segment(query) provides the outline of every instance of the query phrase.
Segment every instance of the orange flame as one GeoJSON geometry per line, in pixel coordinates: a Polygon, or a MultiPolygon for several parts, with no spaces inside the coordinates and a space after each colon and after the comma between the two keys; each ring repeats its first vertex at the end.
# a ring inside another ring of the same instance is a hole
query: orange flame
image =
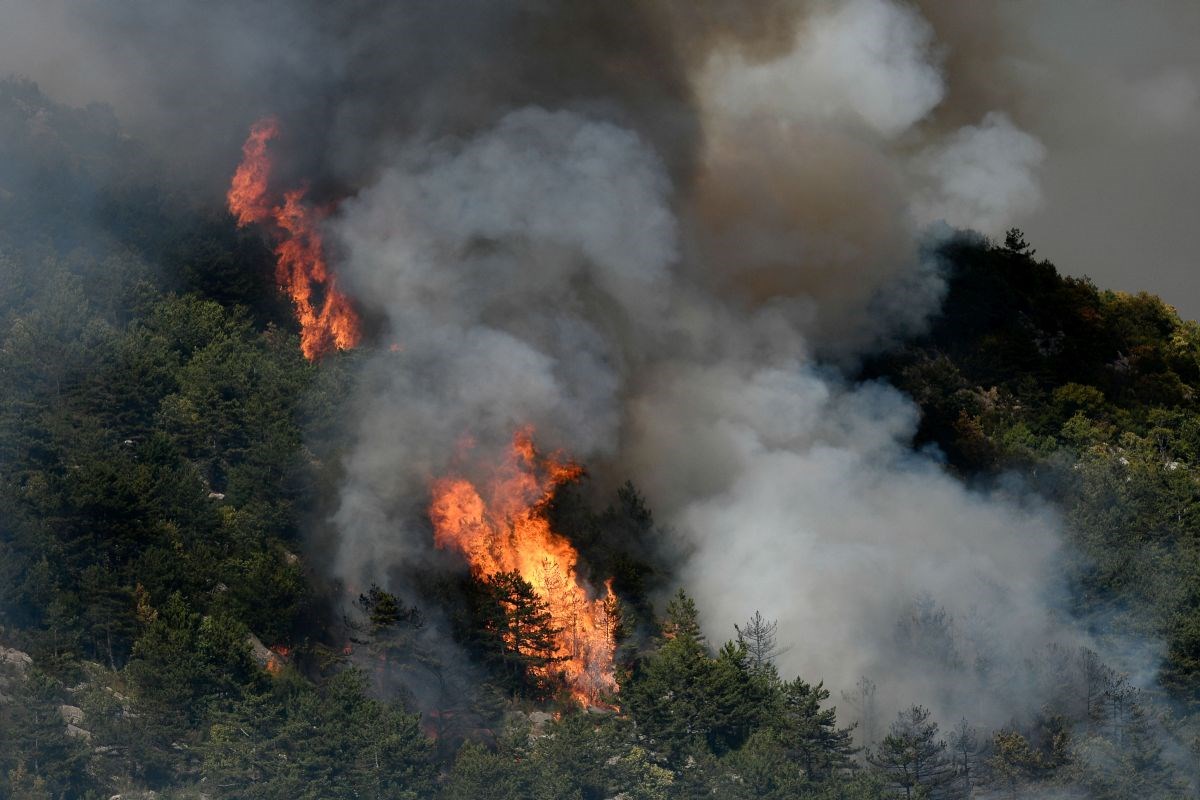
{"type": "Polygon", "coordinates": [[[267,150],[268,144],[278,133],[278,121],[271,116],[254,123],[242,148],[243,159],[235,171],[227,197],[228,208],[235,216],[239,227],[266,221],[272,214],[271,204],[267,200],[268,184],[271,168],[271,162],[267,150]]]}
{"type": "Polygon", "coordinates": [[[276,645],[269,648],[271,654],[265,666],[266,671],[273,675],[277,675],[281,673],[290,656],[291,648],[285,645],[276,645]]]}
{"type": "Polygon", "coordinates": [[[546,516],[546,506],[558,486],[577,479],[582,473],[580,466],[552,458],[541,458],[535,450],[530,428],[517,431],[505,462],[497,466],[482,490],[464,477],[444,477],[433,482],[429,511],[436,547],[456,549],[465,556],[476,576],[489,577],[501,572],[518,572],[546,604],[558,631],[555,655],[563,659],[555,668],[562,670],[574,697],[584,704],[597,702],[602,694],[616,691],[613,669],[614,596],[609,581],[600,597],[592,598],[588,590],[580,585],[576,571],[578,553],[564,537],[552,530],[546,516]]]}
{"type": "Polygon", "coordinates": [[[282,204],[273,204],[269,196],[269,183],[272,164],[268,150],[268,143],[279,134],[278,120],[268,117],[254,124],[243,147],[243,160],[235,172],[227,196],[228,207],[240,227],[252,224],[270,223],[279,242],[276,248],[276,281],[292,299],[301,331],[301,349],[306,358],[313,361],[333,348],[350,349],[358,344],[361,337],[359,319],[347,296],[338,290],[334,276],[329,270],[319,229],[320,215],[303,202],[304,188],[285,192],[282,204]]]}

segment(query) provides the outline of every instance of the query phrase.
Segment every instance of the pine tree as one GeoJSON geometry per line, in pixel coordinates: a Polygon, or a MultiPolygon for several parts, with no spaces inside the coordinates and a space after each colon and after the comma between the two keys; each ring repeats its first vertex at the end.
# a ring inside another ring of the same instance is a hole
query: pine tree
{"type": "Polygon", "coordinates": [[[748,652],[743,644],[731,641],[724,644],[710,665],[707,690],[710,695],[706,741],[712,752],[719,754],[740,747],[755,730],[766,725],[777,713],[778,683],[756,669],[748,652]]]}
{"type": "Polygon", "coordinates": [[[681,587],[668,603],[665,620],[662,625],[662,632],[664,637],[669,640],[677,638],[681,636],[692,639],[701,647],[705,646],[705,638],[699,626],[699,613],[693,599],[686,594],[681,587]]]}
{"type": "Polygon", "coordinates": [[[435,668],[431,656],[422,652],[417,640],[424,623],[418,608],[405,606],[397,596],[373,585],[366,594],[360,594],[357,605],[366,618],[365,622],[352,624],[351,628],[366,635],[352,639],[357,644],[366,644],[381,663],[380,677],[386,691],[390,691],[395,670],[421,665],[435,668]]]}
{"type": "Polygon", "coordinates": [[[83,613],[83,624],[89,635],[92,652],[103,659],[114,672],[122,664],[131,647],[136,629],[134,596],[128,587],[121,586],[111,572],[98,565],[92,565],[85,569],[80,578],[83,613]]]}
{"type": "Polygon", "coordinates": [[[503,678],[508,689],[517,695],[543,700],[553,694],[558,682],[552,668],[565,657],[556,655],[558,629],[547,605],[537,594],[532,585],[515,572],[501,572],[482,581],[485,603],[482,612],[482,620],[487,656],[503,678]]]}
{"type": "Polygon", "coordinates": [[[1033,779],[1042,766],[1041,755],[1032,748],[1027,739],[1016,731],[1000,731],[993,738],[993,755],[988,761],[988,766],[1001,784],[1007,788],[1010,798],[1018,798],[1018,789],[1026,782],[1033,779]]]}
{"type": "Polygon", "coordinates": [[[9,684],[3,688],[10,695],[0,702],[0,796],[37,798],[44,797],[83,797],[93,788],[86,769],[89,750],[81,741],[67,736],[58,707],[63,701],[63,686],[37,669],[9,678],[9,684]]]}
{"type": "Polygon", "coordinates": [[[753,617],[742,626],[735,625],[737,640],[745,646],[750,656],[753,666],[760,670],[767,670],[772,666],[775,658],[783,652],[778,649],[776,632],[778,627],[777,621],[767,621],[760,612],[756,611],[753,617]]]}
{"type": "Polygon", "coordinates": [[[862,748],[867,748],[875,743],[877,711],[875,697],[877,688],[875,683],[865,676],[861,676],[855,685],[854,692],[843,691],[841,694],[844,701],[857,712],[857,718],[855,724],[858,731],[859,743],[862,748]]]}
{"type": "Polygon", "coordinates": [[[670,616],[663,627],[666,638],[657,650],[639,662],[621,686],[621,696],[632,717],[654,746],[673,758],[682,757],[686,750],[706,738],[712,711],[710,678],[711,661],[700,638],[694,604],[681,593],[669,608],[670,616]]]}
{"type": "Polygon", "coordinates": [[[1110,717],[1090,736],[1077,743],[1073,749],[1075,765],[1080,772],[1079,781],[1088,788],[1092,795],[1103,800],[1131,797],[1144,798],[1172,798],[1188,796],[1187,785],[1166,753],[1172,738],[1143,705],[1141,694],[1118,676],[1112,683],[1112,695],[1105,702],[1110,717]]]}
{"type": "Polygon", "coordinates": [[[825,780],[835,773],[848,769],[852,764],[852,757],[859,750],[853,746],[853,727],[838,728],[835,707],[821,708],[830,695],[820,682],[814,685],[797,678],[783,685],[783,698],[781,718],[778,727],[780,739],[790,756],[801,764],[809,780],[814,781],[825,780]]]}
{"type": "Polygon", "coordinates": [[[432,793],[434,772],[430,743],[420,731],[418,718],[398,708],[366,697],[366,680],[357,670],[344,670],[318,689],[294,672],[286,672],[270,684],[267,693],[245,697],[228,712],[217,715],[208,738],[200,747],[207,786],[216,797],[242,800],[279,800],[296,797],[305,800],[426,800],[432,793]]]}
{"type": "Polygon", "coordinates": [[[910,800],[914,798],[944,798],[954,777],[952,766],[946,755],[946,743],[938,738],[938,724],[932,721],[930,710],[920,706],[914,706],[900,713],[877,749],[870,752],[868,759],[884,776],[892,790],[892,795],[910,800]]]}
{"type": "Polygon", "coordinates": [[[658,648],[639,661],[621,683],[621,698],[639,727],[670,759],[677,760],[701,751],[720,755],[741,746],[755,730],[764,728],[780,717],[778,680],[772,669],[769,673],[756,669],[746,645],[739,642],[726,642],[714,658],[706,647],[694,601],[680,590],[668,605],[658,648]]]}
{"type": "Polygon", "coordinates": [[[949,749],[955,775],[955,785],[963,797],[969,797],[977,779],[977,763],[979,751],[978,734],[963,717],[949,736],[949,749]]]}
{"type": "Polygon", "coordinates": [[[666,618],[662,626],[664,636],[656,650],[640,661],[622,683],[621,692],[624,702],[638,726],[671,759],[680,759],[695,748],[720,753],[740,745],[763,716],[763,696],[757,691],[748,664],[749,658],[744,646],[727,643],[716,658],[711,657],[706,647],[694,602],[681,589],[668,605],[666,618]]]}

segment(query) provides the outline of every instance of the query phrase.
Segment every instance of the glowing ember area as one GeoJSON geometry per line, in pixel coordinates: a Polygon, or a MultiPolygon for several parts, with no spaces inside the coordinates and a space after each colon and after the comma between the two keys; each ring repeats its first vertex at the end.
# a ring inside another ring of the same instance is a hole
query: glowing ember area
{"type": "Polygon", "coordinates": [[[301,329],[301,349],[306,358],[313,361],[333,348],[350,349],[357,345],[361,337],[359,319],[348,298],[338,290],[334,276],[329,270],[319,229],[320,215],[303,202],[305,189],[284,192],[282,203],[273,202],[268,191],[272,165],[268,148],[269,141],[278,135],[278,122],[273,118],[266,118],[253,125],[243,148],[243,160],[236,170],[227,195],[228,207],[237,220],[239,227],[251,224],[267,224],[278,241],[276,248],[276,282],[291,297],[301,329]]]}
{"type": "Polygon", "coordinates": [[[563,659],[551,668],[562,672],[574,696],[582,703],[596,703],[602,694],[616,691],[613,669],[615,600],[609,584],[597,598],[580,585],[576,571],[578,554],[566,539],[552,530],[546,516],[546,506],[558,486],[578,478],[583,470],[575,464],[539,456],[534,447],[530,429],[516,433],[510,451],[481,487],[461,477],[447,477],[434,481],[429,511],[437,547],[457,549],[468,561],[477,576],[486,578],[502,572],[518,572],[547,606],[557,629],[555,656],[563,659]]]}
{"type": "Polygon", "coordinates": [[[277,645],[269,648],[270,655],[265,667],[268,672],[274,675],[281,673],[290,656],[290,647],[283,645],[277,645]]]}

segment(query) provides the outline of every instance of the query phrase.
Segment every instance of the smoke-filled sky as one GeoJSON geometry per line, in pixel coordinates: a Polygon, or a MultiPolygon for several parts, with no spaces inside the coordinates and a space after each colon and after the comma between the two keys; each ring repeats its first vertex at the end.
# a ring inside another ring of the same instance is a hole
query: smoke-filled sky
{"type": "Polygon", "coordinates": [[[600,483],[634,479],[670,530],[664,548],[687,556],[678,569],[718,641],[757,609],[780,620],[784,670],[848,689],[861,674],[889,674],[892,693],[956,716],[1001,723],[1029,653],[1047,643],[1081,640],[1058,612],[1058,524],[1053,511],[1018,489],[974,491],[942,473],[936,454],[911,452],[916,406],[887,385],[853,385],[826,367],[920,326],[937,307],[943,287],[931,244],[963,227],[995,237],[1015,223],[1066,271],[1091,274],[1101,285],[1159,290],[1193,317],[1200,312],[1184,221],[1200,189],[1193,145],[1200,130],[1198,58],[1189,51],[1200,13],[1191,2],[988,2],[644,0],[620,4],[546,0],[380,3],[1,0],[0,69],[25,72],[64,102],[104,101],[178,168],[223,189],[249,124],[265,112],[280,117],[279,167],[337,208],[327,227],[340,284],[380,321],[382,345],[364,356],[361,389],[348,401],[358,426],[349,445],[337,523],[339,575],[358,585],[423,559],[431,546],[422,508],[431,478],[447,471],[465,434],[485,456],[530,422],[544,447],[565,449],[592,467],[600,483]],[[948,672],[896,618],[926,597],[949,612],[959,658],[993,665],[987,676],[948,672]]]}
{"type": "MultiPolygon", "coordinates": [[[[317,151],[337,175],[355,177],[378,156],[374,146],[397,130],[439,132],[479,125],[503,102],[589,105],[645,123],[652,114],[680,169],[687,166],[681,149],[701,137],[693,100],[702,92],[731,114],[764,109],[772,123],[837,118],[912,150],[932,128],[969,130],[910,162],[913,171],[934,183],[917,205],[920,214],[987,229],[1018,223],[1041,252],[1068,273],[1090,275],[1102,286],[1160,293],[1190,318],[1200,317],[1200,297],[1190,232],[1200,190],[1200,57],[1200,6],[1189,0],[978,0],[925,0],[916,4],[820,0],[685,3],[668,0],[622,4],[503,2],[320,3],[306,0],[194,3],[171,0],[0,0],[0,71],[26,74],[63,102],[110,102],[134,130],[177,145],[177,160],[219,178],[249,120],[266,110],[294,117],[298,150],[317,151]],[[714,60],[738,74],[705,75],[714,60]],[[968,159],[952,184],[938,178],[968,159]],[[743,59],[762,69],[736,70],[743,59]]],[[[860,185],[861,196],[838,182],[836,202],[887,201],[887,186],[860,185]]],[[[832,180],[814,158],[809,181],[832,180]]]]}

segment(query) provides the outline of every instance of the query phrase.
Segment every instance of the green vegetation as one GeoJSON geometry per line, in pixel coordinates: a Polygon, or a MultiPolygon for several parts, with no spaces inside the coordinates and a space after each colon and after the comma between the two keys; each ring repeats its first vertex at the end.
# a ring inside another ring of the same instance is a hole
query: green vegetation
{"type": "Polygon", "coordinates": [[[1200,330],[1155,298],[1103,292],[1036,259],[1015,231],[1003,246],[967,239],[946,246],[949,298],[928,334],[870,362],[863,376],[890,380],[913,396],[924,414],[918,444],[936,444],[964,480],[991,481],[1014,471],[1062,506],[1077,559],[1072,565],[1073,613],[1106,631],[1168,641],[1160,684],[1143,693],[1085,649],[1052,648],[1029,670],[1056,687],[1054,702],[998,731],[942,723],[919,704],[880,724],[870,711],[875,685],[863,678],[857,693],[835,708],[821,677],[778,674],[775,624],[757,612],[722,645],[705,640],[693,600],[680,590],[658,614],[652,599],[670,584],[669,568],[656,554],[654,517],[632,485],[597,512],[578,485],[561,490],[550,510],[556,527],[576,543],[592,577],[611,578],[621,602],[611,610],[618,642],[618,709],[578,709],[552,677],[554,623],[528,584],[512,573],[481,581],[456,573],[421,575],[422,597],[400,598],[377,586],[351,593],[309,567],[311,551],[339,479],[337,401],[353,377],[354,354],[308,364],[273,289],[263,244],[202,203],[197,209],[156,186],[141,154],[102,109],[72,110],[53,105],[27,82],[0,82],[0,687],[0,798],[103,798],[149,791],[176,798],[645,798],[952,798],[972,795],[1172,798],[1194,792],[1200,675],[1200,421],[1200,330]],[[426,621],[436,616],[455,631],[458,664],[440,648],[426,621]],[[345,621],[338,598],[359,597],[345,621]]]}
{"type": "Polygon", "coordinates": [[[1200,488],[1200,327],[1155,297],[1099,290],[1087,280],[1062,277],[1049,262],[1037,260],[1018,230],[1001,246],[967,240],[950,244],[943,253],[950,267],[948,296],[928,335],[868,365],[868,376],[885,376],[918,401],[923,415],[918,443],[935,442],[955,469],[968,479],[983,479],[1011,470],[1028,477],[1037,490],[1062,506],[1071,543],[1078,555],[1073,571],[1075,613],[1095,620],[1099,630],[1168,640],[1168,652],[1161,680],[1174,697],[1192,705],[1200,700],[1200,488]]]}

